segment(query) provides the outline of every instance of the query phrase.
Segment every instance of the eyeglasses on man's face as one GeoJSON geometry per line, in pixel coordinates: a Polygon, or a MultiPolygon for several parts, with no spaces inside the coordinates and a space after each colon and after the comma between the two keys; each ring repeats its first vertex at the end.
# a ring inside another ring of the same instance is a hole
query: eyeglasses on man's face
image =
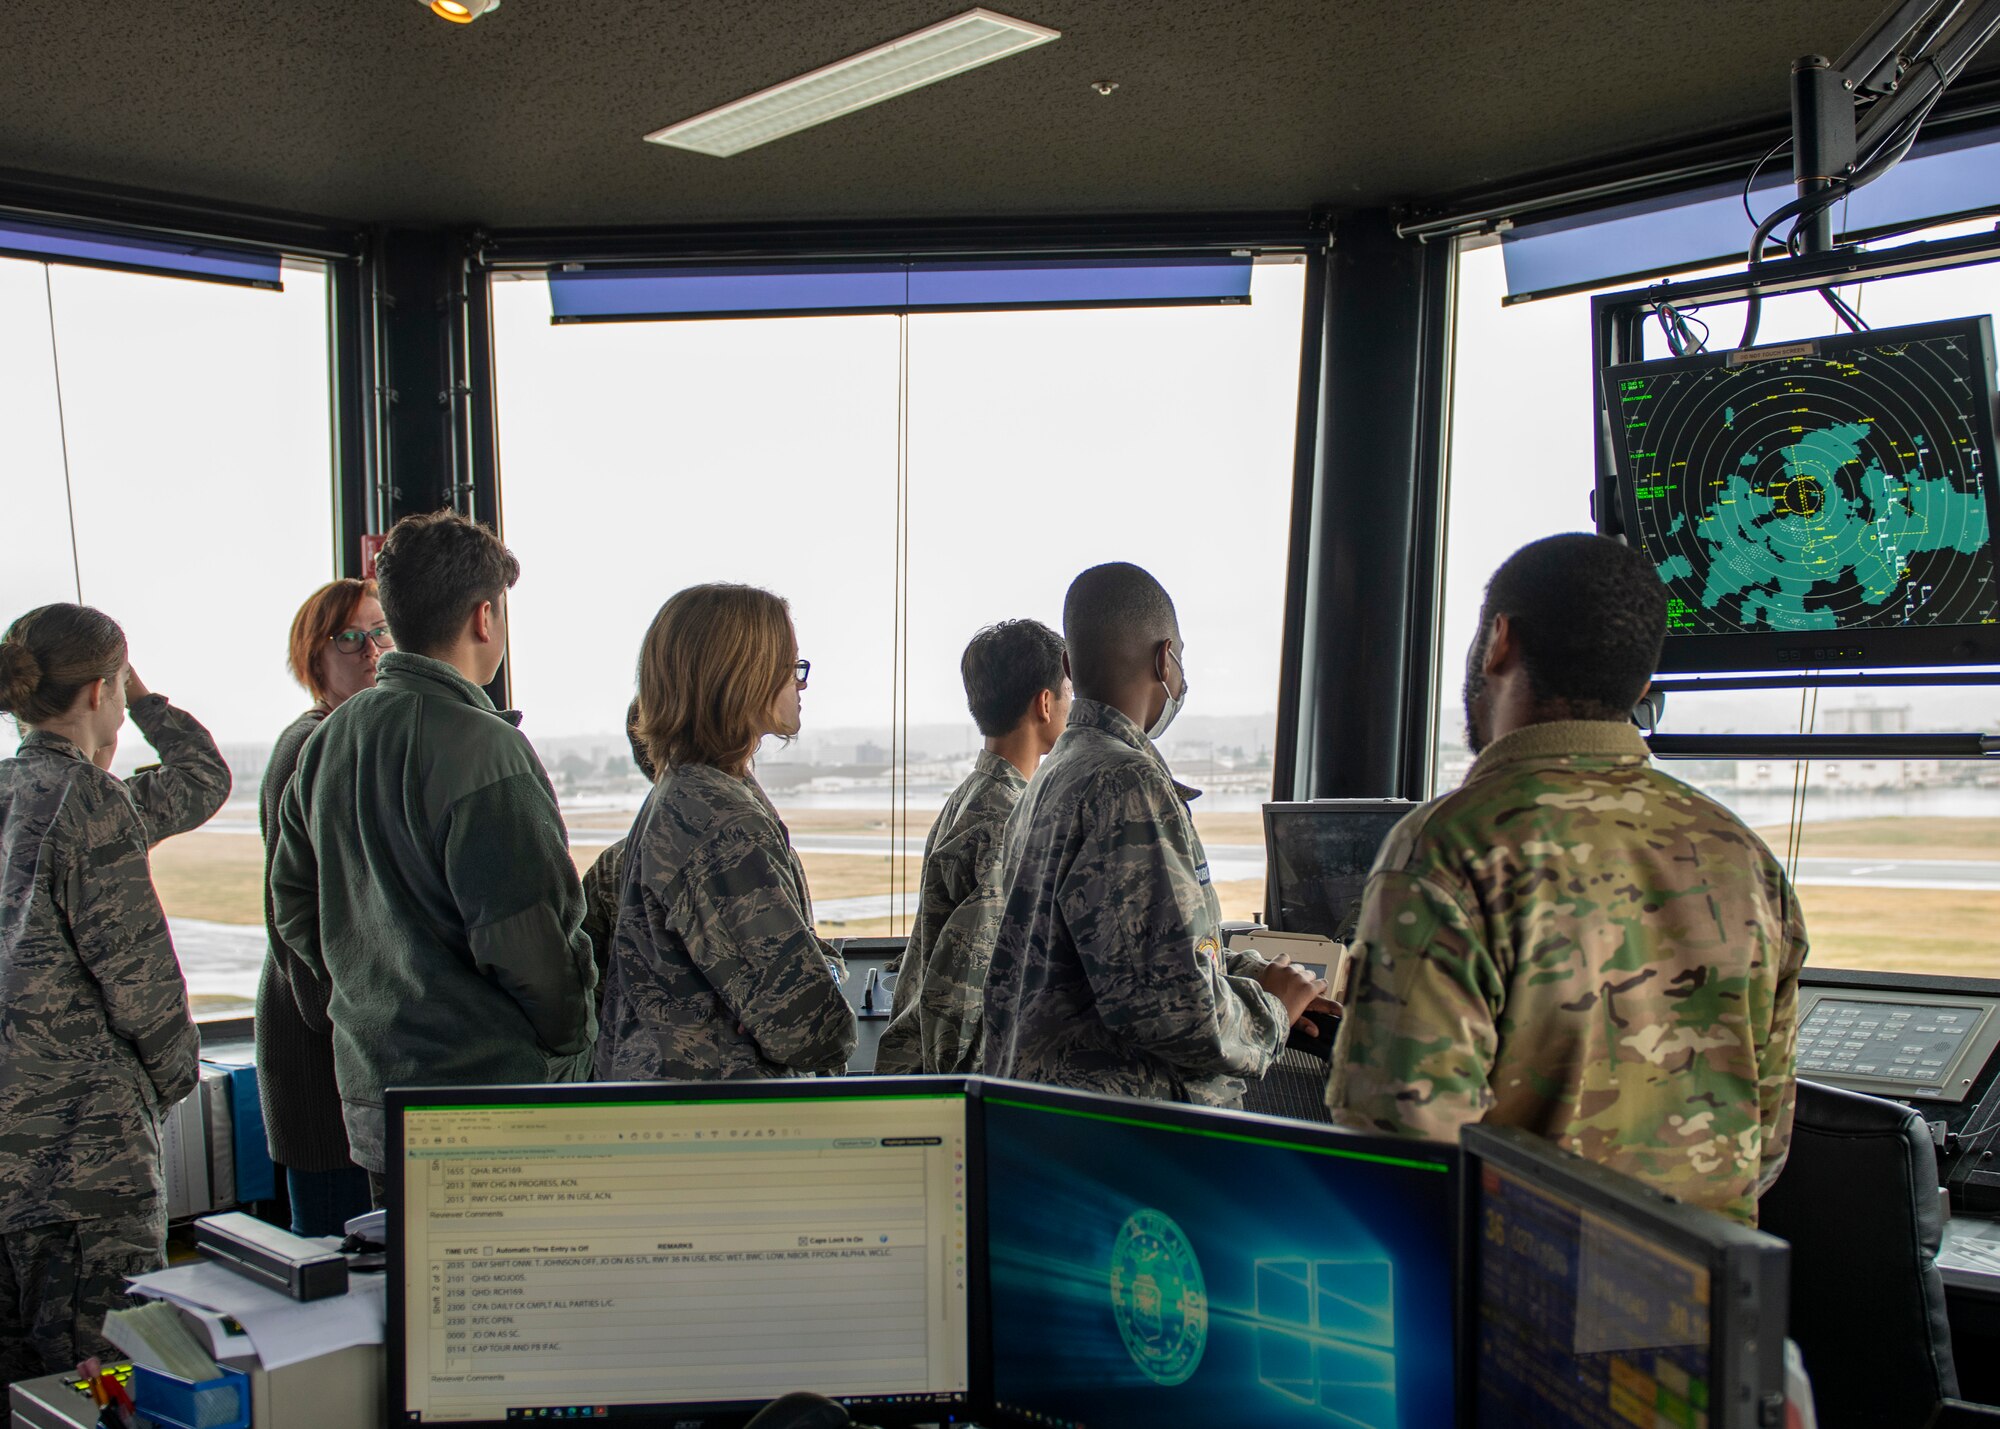
{"type": "Polygon", "coordinates": [[[808,681],[811,668],[811,660],[802,658],[793,663],[792,671],[796,682],[802,685],[808,681]]]}
{"type": "Polygon", "coordinates": [[[386,625],[379,625],[371,629],[365,630],[354,628],[345,629],[328,638],[342,654],[354,654],[362,650],[364,642],[371,642],[378,650],[385,651],[394,649],[394,641],[386,625]]]}

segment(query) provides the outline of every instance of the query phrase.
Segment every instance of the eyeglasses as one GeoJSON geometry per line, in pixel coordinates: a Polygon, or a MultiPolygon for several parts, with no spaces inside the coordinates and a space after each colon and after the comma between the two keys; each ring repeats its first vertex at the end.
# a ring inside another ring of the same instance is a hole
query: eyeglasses
{"type": "Polygon", "coordinates": [[[343,654],[354,654],[362,649],[364,641],[372,642],[378,650],[394,650],[394,640],[385,624],[368,630],[349,628],[327,638],[343,654]]]}
{"type": "Polygon", "coordinates": [[[801,684],[807,683],[811,667],[811,660],[802,658],[796,661],[793,667],[793,674],[796,681],[801,684]]]}

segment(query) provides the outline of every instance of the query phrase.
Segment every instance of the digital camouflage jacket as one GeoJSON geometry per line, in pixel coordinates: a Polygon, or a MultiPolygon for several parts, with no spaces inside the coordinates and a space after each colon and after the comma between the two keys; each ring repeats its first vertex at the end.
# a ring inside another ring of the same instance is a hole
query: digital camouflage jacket
{"type": "Polygon", "coordinates": [[[1460,788],[1414,811],[1391,832],[1369,878],[1356,937],[1356,964],[1327,1096],[1337,1123],[1452,1142],[1468,1121],[1519,1126],[1681,1198],[1754,1223],[1756,1198],[1782,1168],[1791,1130],[1797,977],[1808,947],[1796,896],[1766,845],[1721,805],[1651,766],[1641,735],[1626,723],[1575,722],[1534,725],[1498,740],[1480,756],[1460,788]]]}
{"type": "Polygon", "coordinates": [[[1006,823],[1028,781],[1008,759],[982,749],[973,770],[948,799],[925,841],[917,912],[898,974],[890,1021],[879,1046],[875,1070],[879,1073],[965,1074],[979,1070],[984,983],[1005,900],[997,881],[1006,823]]]}
{"type": "Polygon", "coordinates": [[[816,935],[806,881],[784,825],[754,778],[740,778],[709,766],[691,764],[672,769],[647,796],[627,843],[596,1066],[601,1080],[752,1078],[842,1071],[857,1041],[856,1019],[838,984],[846,969],[830,945],[816,935]]]}
{"type": "Polygon", "coordinates": [[[0,1234],[58,1222],[146,1214],[162,1203],[165,1192],[157,1119],[195,1087],[200,1050],[183,978],[149,871],[149,846],[205,823],[229,796],[231,774],[204,726],[156,694],[135,701],[130,716],[163,761],[122,781],[97,769],[67,738],[29,732],[15,757],[0,762],[0,1234]]]}
{"type": "Polygon", "coordinates": [[[1152,742],[1126,714],[1100,702],[1077,698],[1061,738],[1021,797],[1007,825],[1001,875],[1005,901],[984,1000],[985,1073],[1108,1093],[1230,1107],[1241,1101],[1245,1080],[1261,1077],[1282,1049],[1288,1028],[1282,1003],[1253,980],[1264,960],[1222,949],[1219,904],[1186,803],[1196,792],[1176,782],[1152,742]]]}

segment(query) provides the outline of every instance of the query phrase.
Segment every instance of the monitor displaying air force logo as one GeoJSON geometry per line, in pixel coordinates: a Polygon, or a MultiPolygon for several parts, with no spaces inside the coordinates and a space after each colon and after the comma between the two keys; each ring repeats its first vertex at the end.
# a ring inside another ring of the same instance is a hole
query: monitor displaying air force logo
{"type": "Polygon", "coordinates": [[[1208,1301],[1201,1269],[1184,1233],[1171,1218],[1156,1210],[1139,1210],[1127,1218],[1112,1248],[1109,1281],[1113,1312],[1122,1340],[1133,1361],[1150,1379],[1166,1387],[1181,1384],[1191,1376],[1201,1361],[1208,1333],[1208,1301]]]}

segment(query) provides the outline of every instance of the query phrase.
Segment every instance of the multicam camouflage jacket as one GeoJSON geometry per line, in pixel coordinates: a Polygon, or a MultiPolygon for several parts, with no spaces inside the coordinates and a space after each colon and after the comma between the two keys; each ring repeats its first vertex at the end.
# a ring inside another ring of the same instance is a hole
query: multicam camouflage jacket
{"type": "Polygon", "coordinates": [[[979,1069],[984,982],[1005,899],[997,883],[1006,823],[1028,781],[1008,759],[982,749],[972,772],[949,798],[925,841],[917,912],[899,970],[890,1020],[878,1048],[876,1072],[962,1074],[979,1069]]]}
{"type": "Polygon", "coordinates": [[[149,874],[148,847],[204,823],[228,797],[231,776],[210,735],[195,719],[153,694],[133,703],[131,717],[164,762],[123,782],[97,769],[67,738],[29,732],[15,757],[0,762],[0,1234],[60,1222],[145,1213],[165,1196],[157,1117],[196,1086],[199,1048],[183,978],[149,874]]]}
{"type": "Polygon", "coordinates": [[[1650,766],[1642,737],[1628,724],[1578,722],[1534,725],[1498,740],[1482,754],[1459,789],[1412,812],[1388,837],[1364,894],[1354,974],[1327,1095],[1336,1121],[1353,1128],[1455,1140],[1460,1125],[1478,1120],[1522,1127],[1679,1197],[1754,1223],[1756,1198],[1782,1168],[1791,1131],[1797,978],[1808,948],[1798,902],[1778,863],[1758,837],[1714,801],[1650,766]]]}
{"type": "Polygon", "coordinates": [[[671,770],[648,795],[628,840],[596,1065],[598,1078],[612,1080],[755,1078],[842,1070],[857,1041],[856,1020],[838,985],[846,971],[836,952],[815,934],[805,877],[780,818],[753,777],[740,778],[708,766],[688,764],[671,770]]]}
{"type": "Polygon", "coordinates": [[[1222,950],[1219,905],[1186,804],[1196,792],[1174,781],[1157,750],[1133,721],[1109,705],[1077,698],[1062,737],[1018,802],[1007,826],[1000,883],[1005,890],[1004,914],[985,988],[985,1073],[1102,1092],[1220,1106],[1239,1103],[1246,1078],[1260,1078],[1283,1047],[1288,1025],[1282,1003],[1253,980],[1264,960],[1222,950]]]}

